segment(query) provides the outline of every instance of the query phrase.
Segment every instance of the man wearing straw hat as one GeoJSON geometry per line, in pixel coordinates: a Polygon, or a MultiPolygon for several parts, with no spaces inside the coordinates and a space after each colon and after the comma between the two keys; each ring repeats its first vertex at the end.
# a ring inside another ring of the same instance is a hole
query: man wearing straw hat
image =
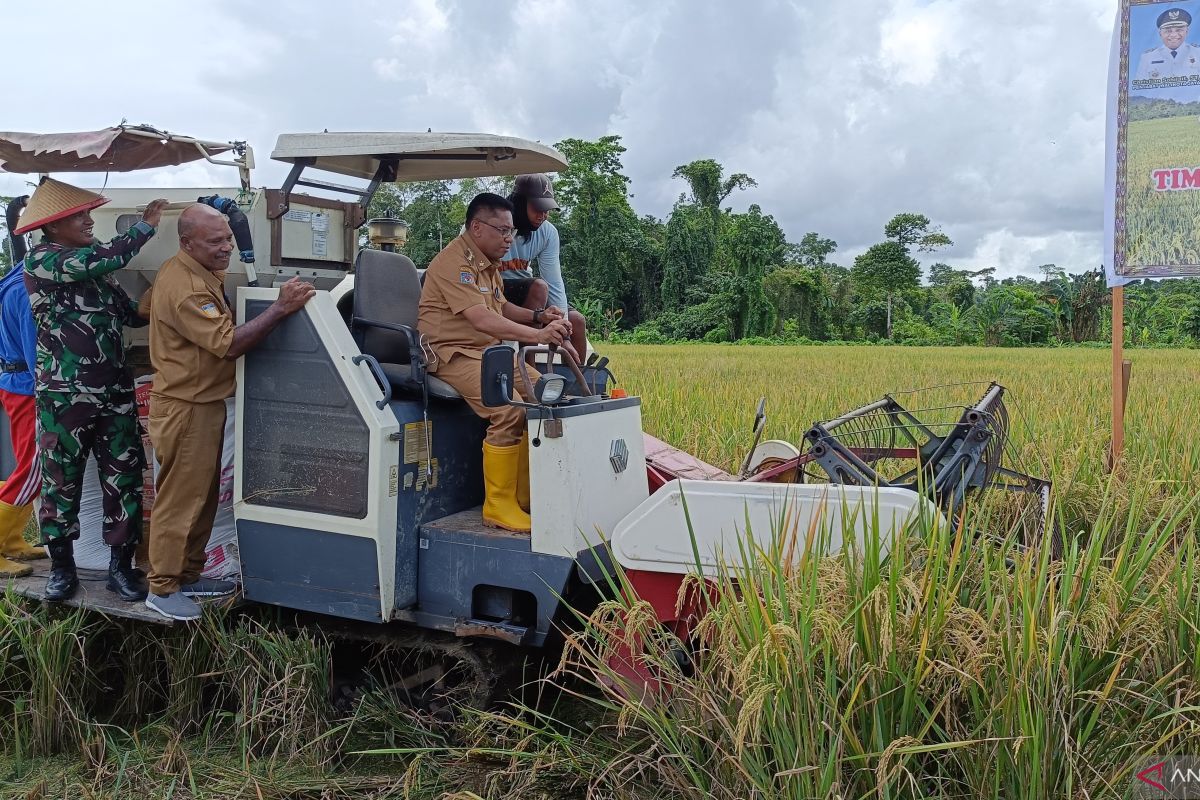
{"type": "Polygon", "coordinates": [[[139,222],[107,243],[94,242],[91,210],[109,201],[97,194],[46,177],[36,189],[22,215],[16,234],[41,228],[45,238],[31,249],[25,261],[25,279],[37,328],[36,400],[42,459],[42,491],[39,517],[43,540],[49,547],[52,565],[44,596],[50,601],[72,597],[78,586],[72,543],[79,535],[78,515],[82,475],[89,452],[96,457],[103,498],[103,536],[111,551],[107,588],[128,602],[146,598],[146,584],[132,566],[132,555],[141,535],[142,470],[144,458],[136,415],[132,377],[125,364],[123,327],[145,325],[134,303],[110,274],[125,266],[154,234],[167,200],[151,201],[139,222]]]}

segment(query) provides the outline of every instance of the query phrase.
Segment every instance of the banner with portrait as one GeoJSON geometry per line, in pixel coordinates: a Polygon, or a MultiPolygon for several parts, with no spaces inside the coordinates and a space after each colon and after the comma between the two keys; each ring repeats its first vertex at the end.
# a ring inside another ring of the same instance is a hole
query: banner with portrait
{"type": "Polygon", "coordinates": [[[1112,43],[1108,100],[1105,261],[1109,286],[1119,286],[1136,279],[1200,276],[1200,1],[1121,0],[1112,43]]]}

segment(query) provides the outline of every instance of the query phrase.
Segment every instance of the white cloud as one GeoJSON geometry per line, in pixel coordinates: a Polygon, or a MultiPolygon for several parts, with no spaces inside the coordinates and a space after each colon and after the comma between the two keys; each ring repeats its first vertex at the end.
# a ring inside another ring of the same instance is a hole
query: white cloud
{"type": "MultiPolygon", "coordinates": [[[[257,183],[278,185],[286,170],[267,158],[278,132],[307,130],[484,130],[548,141],[621,134],[637,211],[665,216],[684,185],[670,176],[675,166],[706,156],[756,178],[760,186],[729,199],[739,209],[754,201],[777,218],[794,241],[811,229],[838,240],[843,264],[878,239],[888,218],[901,211],[925,212],[957,242],[942,260],[1015,272],[1052,260],[1069,269],[1093,267],[1099,258],[1103,175],[1104,81],[1112,13],[1111,0],[1011,0],[860,0],[851,16],[844,5],[801,0],[749,0],[736,4],[563,0],[481,3],[457,0],[294,2],[285,7],[220,0],[204,6],[130,1],[119,14],[104,6],[78,0],[56,4],[55,16],[72,21],[60,28],[31,6],[6,9],[5,28],[29,34],[9,37],[8,62],[36,65],[37,84],[12,80],[3,128],[40,131],[92,129],[128,118],[210,139],[249,138],[258,155],[257,183]]],[[[218,167],[201,165],[160,176],[157,181],[230,180],[218,167]]],[[[0,193],[17,190],[20,177],[0,175],[0,193]]],[[[146,182],[144,176],[111,176],[110,185],[146,182]]]]}

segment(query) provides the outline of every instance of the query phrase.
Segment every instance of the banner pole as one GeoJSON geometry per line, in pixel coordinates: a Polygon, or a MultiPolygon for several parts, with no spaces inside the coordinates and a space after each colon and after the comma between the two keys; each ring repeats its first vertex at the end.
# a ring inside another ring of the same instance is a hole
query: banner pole
{"type": "Polygon", "coordinates": [[[1110,470],[1115,471],[1123,455],[1124,437],[1124,413],[1126,388],[1124,374],[1124,286],[1117,286],[1112,289],[1112,432],[1110,456],[1110,470]]]}

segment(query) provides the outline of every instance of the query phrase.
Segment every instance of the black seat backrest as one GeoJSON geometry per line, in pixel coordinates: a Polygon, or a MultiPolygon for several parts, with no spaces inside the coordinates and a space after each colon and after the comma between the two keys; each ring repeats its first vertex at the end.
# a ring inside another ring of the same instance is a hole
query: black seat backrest
{"type": "MultiPolygon", "coordinates": [[[[353,303],[353,317],[364,322],[379,322],[409,326],[416,332],[421,286],[416,266],[408,257],[399,253],[363,248],[356,258],[353,303]]],[[[363,351],[383,363],[409,364],[408,342],[403,334],[365,325],[359,325],[363,351]]]]}

